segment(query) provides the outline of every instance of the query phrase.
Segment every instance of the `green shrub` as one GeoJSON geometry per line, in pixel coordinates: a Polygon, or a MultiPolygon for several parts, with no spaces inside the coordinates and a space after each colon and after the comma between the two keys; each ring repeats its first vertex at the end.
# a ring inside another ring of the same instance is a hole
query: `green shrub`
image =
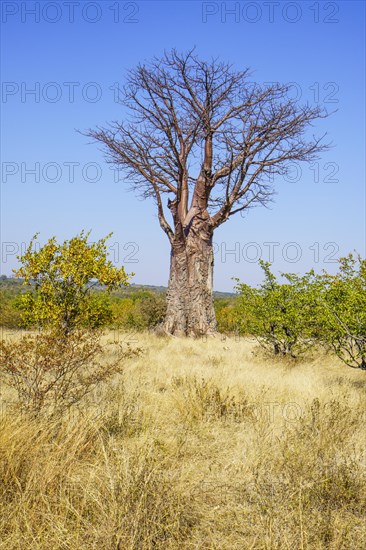
{"type": "Polygon", "coordinates": [[[35,236],[30,243],[26,253],[18,257],[22,265],[15,273],[18,278],[23,278],[23,284],[32,287],[31,291],[21,296],[22,319],[29,326],[52,328],[68,332],[82,326],[89,326],[94,327],[103,326],[112,319],[109,304],[105,296],[92,294],[92,289],[97,285],[101,285],[109,292],[121,286],[126,286],[129,278],[123,267],[119,268],[114,267],[108,259],[106,242],[110,235],[94,243],[88,243],[89,234],[82,231],[79,235],[61,244],[57,243],[54,236],[39,250],[34,249],[35,236]]]}
{"type": "Polygon", "coordinates": [[[317,337],[321,342],[334,351],[341,360],[350,367],[366,369],[366,260],[359,256],[349,255],[339,260],[339,271],[334,275],[324,274],[317,276],[314,286],[317,297],[316,326],[317,337]]]}
{"type": "Polygon", "coordinates": [[[14,296],[10,294],[5,291],[1,290],[0,293],[0,326],[11,329],[15,329],[22,328],[22,321],[21,312],[18,306],[19,296],[14,296]]]}
{"type": "MultiPolygon", "coordinates": [[[[214,304],[215,310],[218,329],[219,333],[234,334],[238,332],[240,324],[240,320],[238,308],[238,300],[231,298],[215,299],[214,304]]],[[[241,325],[242,331],[243,333],[243,325],[241,325]]]]}
{"type": "Polygon", "coordinates": [[[287,283],[280,284],[270,269],[270,264],[261,261],[260,264],[264,272],[264,280],[259,288],[252,288],[246,284],[238,283],[236,289],[240,296],[240,303],[239,308],[241,328],[241,333],[248,333],[256,337],[259,343],[266,349],[276,354],[288,355],[294,358],[314,345],[313,330],[312,330],[314,306],[313,307],[314,297],[311,291],[311,282],[312,273],[307,274],[302,278],[294,274],[282,274],[287,283]]]}
{"type": "Polygon", "coordinates": [[[239,294],[239,312],[240,330],[242,334],[249,333],[256,337],[261,345],[277,354],[297,356],[316,344],[322,345],[334,351],[339,358],[350,367],[366,369],[366,261],[359,256],[349,255],[339,260],[339,270],[334,276],[325,272],[317,275],[312,270],[301,277],[292,273],[281,273],[286,282],[280,284],[270,269],[270,263],[260,262],[264,275],[264,281],[257,289],[238,282],[236,289],[239,294]]]}
{"type": "Polygon", "coordinates": [[[165,316],[166,310],[166,302],[165,295],[146,291],[139,291],[127,298],[114,299],[112,306],[114,325],[119,328],[129,330],[144,330],[153,328],[162,322],[165,316]]]}

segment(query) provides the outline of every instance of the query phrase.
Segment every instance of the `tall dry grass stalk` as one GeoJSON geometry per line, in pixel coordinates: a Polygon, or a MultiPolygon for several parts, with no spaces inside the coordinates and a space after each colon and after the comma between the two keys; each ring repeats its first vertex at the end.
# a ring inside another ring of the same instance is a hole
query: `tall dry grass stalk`
{"type": "MultiPolygon", "coordinates": [[[[125,366],[125,373],[97,390],[59,420],[26,417],[4,403],[13,400],[13,395],[1,391],[0,444],[0,549],[97,550],[168,549],[358,550],[366,547],[365,515],[365,373],[348,369],[329,356],[317,356],[297,364],[269,359],[255,352],[251,341],[218,338],[202,341],[160,338],[140,333],[137,344],[146,350],[143,356],[129,359],[125,366]]],[[[106,342],[117,335],[108,334],[106,342]]]]}

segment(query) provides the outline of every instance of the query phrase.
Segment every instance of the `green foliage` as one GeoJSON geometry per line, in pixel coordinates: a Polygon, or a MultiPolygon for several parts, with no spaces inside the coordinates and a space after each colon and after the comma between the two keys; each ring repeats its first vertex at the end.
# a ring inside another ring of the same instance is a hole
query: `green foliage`
{"type": "MultiPolygon", "coordinates": [[[[366,369],[366,261],[359,256],[349,255],[339,260],[339,271],[334,275],[324,273],[316,275],[313,270],[302,276],[291,273],[282,273],[284,282],[280,282],[271,271],[269,263],[260,262],[264,275],[263,283],[257,289],[237,281],[238,298],[221,296],[214,299],[219,332],[254,336],[264,348],[278,355],[298,356],[315,345],[320,345],[332,350],[344,363],[352,367],[366,369]]],[[[108,237],[93,244],[87,244],[88,234],[83,233],[59,246],[53,237],[39,252],[33,250],[34,238],[25,254],[20,259],[23,265],[17,272],[17,276],[23,278],[30,291],[22,294],[20,282],[3,277],[1,281],[0,299],[1,305],[0,314],[1,326],[12,328],[31,326],[62,329],[66,333],[77,328],[92,328],[111,327],[126,330],[145,330],[155,327],[163,321],[166,310],[166,300],[164,292],[153,292],[143,287],[117,290],[121,286],[126,287],[128,279],[123,268],[117,269],[107,259],[105,243],[108,237]]]]}
{"type": "Polygon", "coordinates": [[[21,297],[21,306],[23,322],[28,326],[53,327],[68,332],[76,327],[85,326],[97,327],[105,325],[112,318],[109,304],[106,297],[92,295],[91,290],[97,285],[103,285],[108,293],[122,285],[126,286],[129,278],[123,267],[117,269],[107,258],[106,242],[110,235],[94,243],[88,243],[89,234],[82,231],[79,235],[59,245],[54,236],[38,251],[34,249],[34,243],[37,235],[33,238],[25,254],[19,257],[22,266],[15,272],[16,276],[23,279],[25,285],[31,286],[32,290],[21,297]]]}
{"type": "Polygon", "coordinates": [[[366,261],[359,256],[349,255],[339,260],[339,270],[334,276],[327,273],[316,275],[312,269],[302,277],[292,273],[282,273],[285,281],[282,285],[271,271],[269,263],[260,262],[264,275],[264,280],[258,289],[238,282],[236,289],[240,298],[239,312],[240,320],[240,332],[244,334],[248,333],[256,337],[262,346],[276,354],[290,355],[294,358],[316,344],[332,349],[341,360],[350,367],[366,369],[366,261]]]}
{"type": "Polygon", "coordinates": [[[314,343],[311,330],[312,322],[312,307],[313,299],[309,290],[310,279],[313,275],[312,271],[303,277],[292,274],[282,274],[287,283],[280,284],[270,269],[270,263],[259,261],[264,273],[264,280],[259,288],[255,289],[245,284],[238,283],[236,289],[240,293],[241,303],[239,307],[241,322],[241,333],[249,333],[256,337],[261,345],[275,354],[289,355],[295,357],[302,353],[314,343]]]}
{"type": "Polygon", "coordinates": [[[4,290],[0,290],[0,326],[5,327],[11,329],[16,329],[22,327],[22,322],[21,313],[18,306],[19,296],[14,296],[11,292],[4,290]]]}
{"type": "Polygon", "coordinates": [[[166,313],[166,301],[165,296],[150,293],[143,297],[138,303],[138,314],[142,324],[146,328],[155,327],[163,321],[166,313]]]}
{"type": "Polygon", "coordinates": [[[221,333],[232,334],[236,334],[239,329],[239,325],[243,329],[238,308],[238,302],[236,298],[219,298],[214,300],[214,304],[218,330],[221,333]]]}
{"type": "Polygon", "coordinates": [[[147,291],[138,291],[126,298],[115,299],[112,304],[114,324],[118,328],[130,330],[132,329],[141,330],[145,330],[156,326],[163,321],[166,310],[166,300],[164,294],[159,294],[147,291]]]}
{"type": "Polygon", "coordinates": [[[122,328],[127,330],[134,329],[136,326],[135,315],[134,317],[135,309],[135,301],[131,298],[119,298],[112,301],[113,322],[117,329],[118,328],[122,328]]]}
{"type": "Polygon", "coordinates": [[[339,271],[335,276],[325,273],[317,277],[314,286],[317,296],[317,318],[318,338],[326,345],[333,350],[344,363],[351,367],[366,369],[366,260],[357,255],[350,254],[339,260],[339,271]]]}
{"type": "Polygon", "coordinates": [[[105,292],[100,292],[96,293],[91,293],[89,299],[86,301],[84,310],[82,326],[86,328],[90,328],[94,329],[103,327],[109,325],[113,322],[113,312],[111,306],[109,295],[105,292]]]}
{"type": "MultiPolygon", "coordinates": [[[[84,310],[83,319],[79,326],[94,328],[118,328],[124,330],[147,330],[155,327],[164,320],[166,309],[166,302],[165,293],[156,291],[137,289],[133,286],[117,290],[110,293],[95,285],[91,290],[84,310]]],[[[36,323],[28,311],[34,305],[27,307],[27,302],[32,299],[33,287],[26,298],[21,296],[22,285],[21,281],[17,281],[16,289],[11,294],[8,289],[0,290],[0,326],[11,328],[23,328],[27,326],[23,320],[28,320],[28,327],[36,323]]]]}

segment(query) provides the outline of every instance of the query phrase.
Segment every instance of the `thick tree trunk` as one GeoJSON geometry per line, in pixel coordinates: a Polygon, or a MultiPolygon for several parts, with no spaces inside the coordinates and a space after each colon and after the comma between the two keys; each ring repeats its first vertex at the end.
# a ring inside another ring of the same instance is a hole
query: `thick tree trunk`
{"type": "Polygon", "coordinates": [[[167,296],[167,312],[165,322],[165,330],[170,334],[178,336],[198,336],[214,334],[216,330],[216,319],[213,304],[213,267],[214,261],[211,235],[206,241],[199,237],[190,235],[188,239],[175,240],[172,246],[171,254],[170,275],[167,296]]]}

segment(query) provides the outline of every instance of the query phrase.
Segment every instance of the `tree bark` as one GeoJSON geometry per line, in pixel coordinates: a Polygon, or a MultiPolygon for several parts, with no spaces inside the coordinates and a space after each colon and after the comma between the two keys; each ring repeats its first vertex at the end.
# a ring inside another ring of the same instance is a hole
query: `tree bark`
{"type": "Polygon", "coordinates": [[[213,303],[213,270],[214,260],[212,242],[212,234],[207,240],[203,240],[199,235],[190,235],[188,239],[174,239],[171,252],[170,275],[167,296],[167,312],[165,320],[165,332],[177,336],[198,336],[214,334],[217,329],[215,313],[213,303]]]}

